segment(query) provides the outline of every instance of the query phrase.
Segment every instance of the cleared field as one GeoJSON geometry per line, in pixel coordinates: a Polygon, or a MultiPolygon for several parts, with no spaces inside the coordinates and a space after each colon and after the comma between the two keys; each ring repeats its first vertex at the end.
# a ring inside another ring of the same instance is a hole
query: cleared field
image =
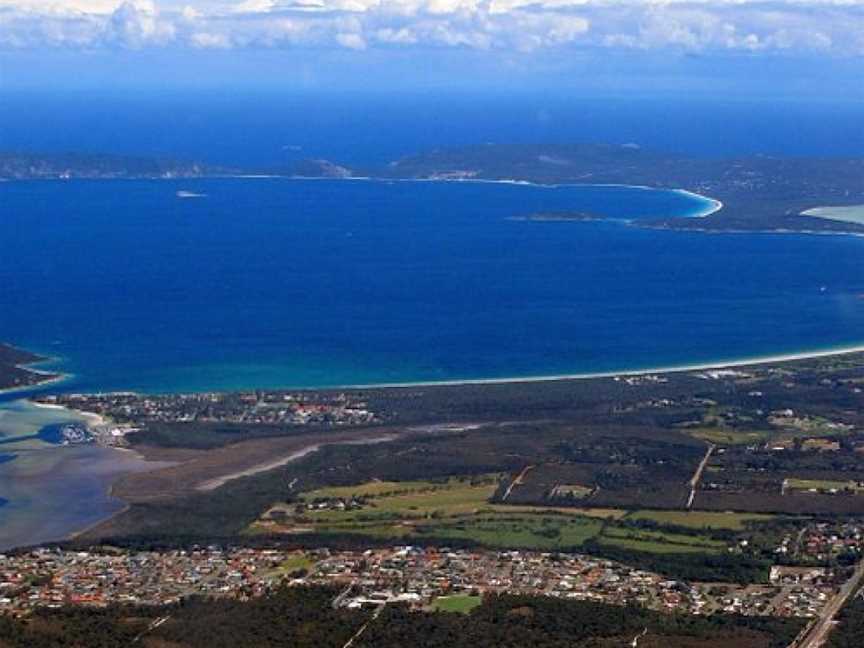
{"type": "Polygon", "coordinates": [[[602,535],[597,540],[602,544],[612,545],[632,550],[653,553],[688,553],[717,554],[725,549],[725,543],[704,537],[670,533],[646,531],[607,527],[602,535]]]}
{"type": "Polygon", "coordinates": [[[822,492],[841,491],[851,491],[857,493],[864,491],[864,485],[854,481],[816,480],[789,478],[785,482],[785,488],[787,492],[790,490],[802,490],[809,491],[814,490],[822,492]]]}
{"type": "Polygon", "coordinates": [[[690,436],[719,445],[747,445],[763,442],[770,437],[770,433],[766,431],[737,430],[720,428],[698,428],[687,431],[690,436]]]}
{"type": "Polygon", "coordinates": [[[310,571],[315,565],[314,561],[304,554],[300,553],[290,557],[278,567],[278,572],[282,574],[290,574],[302,570],[310,571]]]}
{"type": "Polygon", "coordinates": [[[513,514],[514,513],[537,513],[541,514],[558,513],[564,515],[616,520],[621,519],[628,515],[629,511],[623,509],[605,508],[585,508],[542,506],[493,504],[482,509],[481,512],[493,512],[513,514]]]}
{"type": "Polygon", "coordinates": [[[437,612],[449,612],[467,614],[482,603],[482,597],[478,596],[464,595],[456,595],[452,596],[439,597],[433,601],[432,606],[433,610],[437,612]]]}
{"type": "Polygon", "coordinates": [[[552,489],[551,497],[563,497],[582,498],[586,497],[592,493],[594,489],[586,486],[575,484],[562,484],[552,489]]]}
{"type": "Polygon", "coordinates": [[[577,547],[586,541],[597,536],[601,532],[603,525],[599,520],[584,518],[557,516],[544,517],[537,515],[511,516],[498,515],[427,525],[416,529],[420,535],[444,539],[456,539],[471,540],[488,546],[504,548],[514,548],[529,547],[541,550],[549,550],[577,547]]]}
{"type": "Polygon", "coordinates": [[[424,491],[434,490],[448,487],[448,482],[439,483],[426,481],[412,481],[398,482],[374,480],[363,484],[341,487],[329,487],[307,492],[301,495],[301,499],[308,501],[325,498],[334,498],[349,499],[353,497],[377,497],[424,491]]]}
{"type": "Polygon", "coordinates": [[[495,473],[465,478],[452,478],[446,481],[370,482],[354,486],[320,489],[302,494],[300,508],[292,504],[276,504],[248,529],[248,533],[363,535],[373,538],[424,539],[445,542],[465,541],[502,549],[577,550],[591,540],[619,547],[657,553],[716,553],[725,549],[725,543],[711,538],[698,529],[742,529],[746,520],[766,519],[771,516],[643,510],[633,513],[620,509],[587,509],[525,505],[490,504],[489,500],[499,486],[500,476],[495,473]],[[692,535],[635,528],[626,523],[631,520],[653,520],[659,524],[674,525],[695,529],[692,535]]]}
{"type": "Polygon", "coordinates": [[[699,529],[718,529],[743,530],[749,522],[770,521],[774,516],[767,514],[755,514],[724,512],[680,511],[658,511],[642,510],[631,513],[626,516],[626,520],[650,520],[659,524],[670,525],[699,529]]]}
{"type": "Polygon", "coordinates": [[[612,538],[602,537],[597,540],[601,545],[605,545],[644,553],[663,554],[714,554],[718,553],[717,551],[707,550],[701,547],[692,545],[685,545],[669,544],[629,538],[612,538]]]}
{"type": "MultiPolygon", "coordinates": [[[[360,509],[350,510],[331,510],[311,511],[307,514],[313,521],[328,522],[369,521],[378,519],[409,518],[421,518],[445,515],[457,515],[476,512],[483,508],[498,486],[497,477],[491,476],[482,480],[452,479],[443,483],[425,482],[408,482],[414,487],[384,491],[389,494],[370,495],[367,504],[360,509]]],[[[325,496],[320,494],[331,488],[304,494],[304,500],[309,501],[325,496]]],[[[373,482],[369,485],[361,485],[356,489],[377,488],[377,484],[373,482]]],[[[350,498],[353,494],[344,497],[350,498]]]]}
{"type": "Polygon", "coordinates": [[[823,417],[816,416],[812,417],[771,417],[770,421],[781,433],[775,437],[791,439],[803,435],[815,438],[819,437],[845,435],[853,431],[851,426],[838,424],[823,417]]]}

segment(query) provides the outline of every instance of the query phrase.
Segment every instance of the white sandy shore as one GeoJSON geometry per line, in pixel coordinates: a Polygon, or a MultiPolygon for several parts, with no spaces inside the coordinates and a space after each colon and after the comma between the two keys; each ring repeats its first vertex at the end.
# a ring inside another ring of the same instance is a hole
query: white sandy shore
{"type": "Polygon", "coordinates": [[[616,371],[568,374],[478,379],[465,379],[392,383],[362,384],[335,386],[326,389],[366,389],[437,386],[532,383],[637,376],[653,374],[678,373],[743,367],[828,357],[864,352],[864,344],[827,350],[818,350],[758,357],[717,361],[713,362],[640,369],[628,369],[616,371]]]}
{"type": "MultiPolygon", "coordinates": [[[[268,387],[263,389],[309,391],[330,391],[342,389],[382,389],[391,388],[502,384],[553,382],[636,376],[745,367],[759,365],[780,363],[858,353],[864,353],[864,344],[830,349],[804,351],[793,353],[751,357],[681,365],[634,369],[624,369],[601,372],[504,377],[500,378],[488,378],[368,383],[354,383],[320,386],[284,386],[268,387]]],[[[34,405],[59,409],[72,409],[64,406],[31,401],[34,405]]],[[[102,425],[110,423],[95,413],[73,411],[99,418],[102,425]]],[[[132,392],[128,391],[104,392],[110,394],[122,394],[141,395],[141,392],[132,392]]],[[[222,392],[242,391],[244,387],[222,392]]]]}
{"type": "Polygon", "coordinates": [[[838,222],[860,225],[864,225],[864,205],[859,204],[855,205],[843,205],[814,207],[801,212],[801,216],[808,216],[838,222]]]}
{"type": "MultiPolygon", "coordinates": [[[[73,374],[59,374],[54,377],[34,384],[5,388],[0,389],[0,396],[4,396],[21,392],[34,391],[42,390],[50,386],[62,383],[70,379],[73,374]]],[[[26,367],[27,370],[36,373],[47,375],[53,375],[53,372],[42,371],[36,370],[31,367],[26,367]]]]}
{"type": "Polygon", "coordinates": [[[228,177],[239,179],[283,179],[291,181],[361,181],[385,183],[399,182],[404,183],[463,183],[486,184],[499,184],[536,187],[543,188],[616,187],[649,191],[670,191],[705,201],[709,204],[705,211],[690,217],[705,217],[717,212],[723,208],[723,203],[716,199],[685,189],[678,189],[621,183],[542,183],[516,179],[453,178],[383,178],[367,176],[333,177],[264,175],[236,175],[228,177]]]}
{"type": "Polygon", "coordinates": [[[724,206],[721,201],[707,196],[683,189],[676,189],[674,192],[707,201],[709,205],[706,210],[692,217],[704,218],[713,214],[721,210],[724,206]]]}
{"type": "Polygon", "coordinates": [[[76,409],[62,405],[51,403],[47,403],[31,400],[29,402],[36,407],[55,410],[59,410],[73,412],[85,420],[86,424],[89,428],[104,427],[110,425],[110,421],[100,414],[76,409]]]}

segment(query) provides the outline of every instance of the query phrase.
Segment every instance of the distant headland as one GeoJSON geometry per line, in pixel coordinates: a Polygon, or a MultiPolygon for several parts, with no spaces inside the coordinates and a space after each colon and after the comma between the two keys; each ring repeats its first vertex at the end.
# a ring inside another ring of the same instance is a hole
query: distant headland
{"type": "MultiPolygon", "coordinates": [[[[574,184],[595,185],[616,184],[688,191],[716,200],[719,208],[699,219],[643,219],[634,225],[645,228],[715,232],[757,232],[839,234],[864,234],[864,225],[854,219],[814,218],[809,209],[852,207],[864,203],[864,158],[787,158],[756,156],[727,159],[694,158],[681,155],[645,150],[636,145],[582,144],[488,144],[430,151],[406,157],[381,166],[354,167],[323,159],[300,160],[283,165],[255,168],[223,167],[194,162],[110,155],[66,154],[0,153],[0,180],[47,179],[105,179],[263,176],[294,178],[368,179],[372,178],[453,181],[505,181],[552,185],[574,184]]],[[[568,218],[528,215],[526,220],[587,220],[583,215],[568,218]]]]}
{"type": "Polygon", "coordinates": [[[30,366],[48,359],[14,347],[4,343],[0,342],[0,391],[29,388],[61,379],[61,375],[34,369],[30,366]]]}

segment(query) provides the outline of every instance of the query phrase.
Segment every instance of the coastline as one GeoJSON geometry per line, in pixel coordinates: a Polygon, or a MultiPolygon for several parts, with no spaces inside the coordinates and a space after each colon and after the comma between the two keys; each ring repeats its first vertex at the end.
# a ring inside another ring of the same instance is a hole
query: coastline
{"type": "Polygon", "coordinates": [[[46,372],[37,370],[24,366],[27,370],[36,373],[51,376],[51,377],[36,383],[14,387],[0,388],[0,398],[18,393],[39,390],[68,381],[73,377],[73,374],[53,374],[46,372]]]}
{"type": "MultiPolygon", "coordinates": [[[[73,374],[51,371],[40,369],[39,365],[58,362],[60,359],[56,357],[38,355],[28,350],[26,351],[32,356],[36,356],[33,361],[6,365],[26,372],[32,376],[41,377],[41,379],[29,384],[9,387],[0,387],[0,398],[19,392],[39,389],[68,380],[73,377],[73,374]]],[[[2,341],[0,345],[21,351],[23,348],[2,341]]]]}
{"type": "Polygon", "coordinates": [[[681,194],[704,201],[709,205],[704,212],[686,216],[678,216],[674,218],[703,218],[711,215],[723,209],[724,205],[720,200],[687,189],[662,187],[621,183],[544,183],[514,179],[454,178],[387,178],[368,176],[334,177],[291,176],[269,175],[243,175],[241,176],[228,176],[237,179],[283,179],[291,181],[361,181],[387,183],[391,182],[414,183],[432,182],[455,183],[500,184],[554,189],[559,188],[601,187],[613,187],[651,191],[663,191],[681,194]]]}
{"type": "Polygon", "coordinates": [[[445,387],[469,385],[482,385],[556,382],[650,375],[648,374],[669,374],[756,366],[770,364],[776,364],[860,353],[864,353],[864,344],[833,349],[805,351],[764,356],[660,367],[612,371],[514,377],[442,380],[438,381],[421,381],[393,383],[351,384],[317,389],[323,390],[342,389],[373,389],[431,387],[440,386],[445,387]]]}
{"type": "Polygon", "coordinates": [[[705,211],[695,215],[690,216],[690,218],[704,218],[718,212],[723,209],[724,205],[720,200],[685,189],[675,189],[674,192],[700,199],[706,201],[709,205],[705,211]]]}
{"type": "MultiPolygon", "coordinates": [[[[505,384],[560,382],[677,373],[760,366],[855,354],[864,352],[864,343],[854,345],[827,349],[817,349],[753,357],[724,359],[686,364],[639,368],[625,368],[607,371],[479,378],[459,378],[439,380],[424,380],[370,383],[346,383],[331,385],[299,385],[283,384],[279,386],[262,387],[237,386],[230,389],[177,391],[171,390],[148,391],[110,390],[99,392],[105,394],[160,395],[198,393],[231,393],[257,389],[277,391],[326,392],[341,390],[394,389],[407,388],[475,386],[505,384]]],[[[26,399],[35,406],[72,411],[86,418],[90,417],[99,420],[93,425],[111,425],[110,421],[100,415],[59,405],[26,399]]],[[[127,447],[118,450],[131,451],[127,447]]]]}
{"type": "Polygon", "coordinates": [[[86,421],[87,427],[103,427],[111,424],[111,421],[107,419],[103,416],[97,413],[74,409],[62,405],[51,403],[47,403],[31,399],[27,399],[33,406],[46,409],[58,410],[74,412],[86,421]]]}
{"type": "MultiPolygon", "coordinates": [[[[410,387],[449,387],[554,382],[600,379],[655,374],[668,374],[721,369],[741,368],[839,356],[864,352],[864,344],[837,348],[712,362],[618,371],[538,376],[395,383],[355,385],[320,388],[299,388],[300,390],[367,389],[396,389],[410,387]]],[[[159,462],[151,462],[134,450],[118,448],[105,448],[134,459],[137,466],[130,470],[118,471],[109,481],[105,495],[122,505],[117,509],[95,521],[89,521],[85,527],[69,531],[60,542],[79,539],[90,531],[128,510],[131,504],[114,493],[114,485],[127,474],[166,465],[159,462]]],[[[277,468],[312,454],[329,443],[312,444],[281,457],[272,459],[237,472],[212,478],[197,485],[195,490],[209,492],[234,479],[256,474],[277,468]]],[[[98,414],[76,410],[60,405],[30,401],[33,405],[43,408],[74,412],[96,424],[106,424],[106,419],[98,414]]],[[[384,435],[370,439],[342,442],[350,445],[385,442],[395,439],[394,435],[384,435]]]]}

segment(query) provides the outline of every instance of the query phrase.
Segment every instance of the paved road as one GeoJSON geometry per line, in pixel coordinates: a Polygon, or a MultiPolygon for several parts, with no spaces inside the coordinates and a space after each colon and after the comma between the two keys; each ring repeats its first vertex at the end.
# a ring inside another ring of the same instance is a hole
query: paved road
{"type": "Polygon", "coordinates": [[[686,510],[691,510],[699,482],[711,456],[716,447],[715,445],[709,443],[709,446],[693,477],[690,482],[691,489],[686,506],[686,510]]]}
{"type": "Polygon", "coordinates": [[[646,636],[648,632],[648,627],[644,628],[642,632],[633,639],[631,643],[631,648],[638,648],[639,640],[645,636],[646,636]]]}
{"type": "Polygon", "coordinates": [[[131,643],[137,643],[147,634],[151,632],[166,622],[170,619],[170,615],[165,615],[167,616],[160,617],[151,622],[146,629],[134,638],[131,643]]]}
{"type": "Polygon", "coordinates": [[[527,465],[520,473],[511,483],[503,495],[501,499],[502,502],[506,500],[510,495],[515,486],[520,485],[529,471],[535,467],[532,465],[527,465]]]}
{"type": "Polygon", "coordinates": [[[370,619],[360,627],[358,631],[344,644],[343,648],[350,648],[358,638],[359,639],[366,630],[368,626],[378,618],[383,610],[386,606],[384,603],[378,606],[370,619]]]}
{"type": "Polygon", "coordinates": [[[820,648],[826,640],[834,624],[834,619],[851,595],[856,591],[864,578],[864,559],[856,567],[852,577],[845,583],[834,597],[825,607],[816,622],[809,626],[806,632],[790,644],[789,648],[820,648]]]}

